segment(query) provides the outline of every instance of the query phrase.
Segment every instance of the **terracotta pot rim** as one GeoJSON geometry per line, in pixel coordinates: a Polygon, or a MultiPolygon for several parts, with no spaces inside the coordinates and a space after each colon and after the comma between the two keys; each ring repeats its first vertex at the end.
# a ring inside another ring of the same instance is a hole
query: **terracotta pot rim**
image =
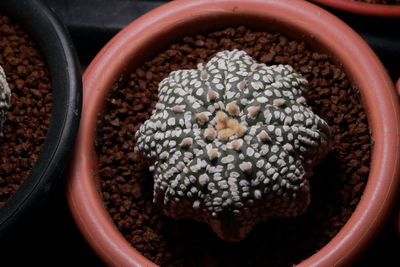
{"type": "Polygon", "coordinates": [[[165,27],[176,27],[194,18],[220,15],[249,13],[255,16],[269,16],[285,23],[291,23],[300,29],[309,27],[310,34],[316,37],[322,43],[335,41],[336,46],[328,46],[348,69],[347,73],[351,75],[359,86],[367,111],[369,121],[376,144],[372,155],[370,176],[363,196],[351,218],[336,236],[318,252],[300,264],[302,266],[314,265],[318,266],[339,265],[350,262],[359,253],[378,231],[383,224],[394,201],[398,184],[397,177],[399,173],[400,161],[400,124],[399,106],[395,99],[393,84],[379,60],[364,41],[344,23],[326,11],[305,1],[255,0],[214,0],[192,1],[179,0],[171,2],[153,10],[131,23],[111,40],[99,53],[89,66],[84,75],[83,112],[70,175],[70,182],[67,189],[67,196],[71,211],[81,231],[96,253],[109,265],[120,266],[155,266],[131,247],[115,226],[104,206],[94,180],[98,176],[93,145],[95,136],[96,117],[102,101],[112,84],[126,67],[126,58],[132,59],[140,49],[140,44],[148,42],[165,27]],[[392,140],[391,144],[384,140],[392,140]],[[298,27],[298,21],[303,21],[298,27]],[[278,18],[279,14],[285,15],[278,18]]]}
{"type": "Polygon", "coordinates": [[[333,8],[347,12],[368,16],[385,17],[400,17],[400,5],[370,4],[372,3],[359,2],[351,0],[311,0],[311,1],[333,8]]]}

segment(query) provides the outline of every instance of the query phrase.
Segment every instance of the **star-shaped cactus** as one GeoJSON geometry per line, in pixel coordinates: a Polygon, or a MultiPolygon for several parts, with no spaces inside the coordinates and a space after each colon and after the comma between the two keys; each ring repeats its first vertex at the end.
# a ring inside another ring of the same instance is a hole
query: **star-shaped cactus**
{"type": "Polygon", "coordinates": [[[2,131],[4,123],[6,119],[6,113],[10,106],[11,96],[11,92],[7,82],[5,73],[2,67],[0,65],[0,135],[2,135],[2,131]]]}
{"type": "Polygon", "coordinates": [[[174,71],[159,84],[159,100],[150,119],[145,122],[136,133],[137,140],[136,151],[141,151],[155,163],[149,168],[154,171],[154,200],[165,214],[174,218],[190,218],[209,224],[222,239],[236,241],[243,239],[257,222],[273,217],[285,217],[296,216],[305,211],[310,201],[309,178],[312,172],[312,167],[327,153],[330,133],[328,125],[309,108],[302,94],[307,81],[289,65],[268,66],[257,63],[243,51],[234,50],[220,52],[205,65],[199,64],[197,69],[174,71]]]}

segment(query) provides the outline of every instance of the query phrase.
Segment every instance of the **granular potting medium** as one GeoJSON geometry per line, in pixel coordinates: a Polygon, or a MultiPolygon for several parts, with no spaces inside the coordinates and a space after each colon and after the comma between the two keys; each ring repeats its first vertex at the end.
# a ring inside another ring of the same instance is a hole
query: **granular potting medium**
{"type": "Polygon", "coordinates": [[[27,33],[16,23],[6,16],[0,14],[0,64],[3,68],[11,91],[11,105],[7,113],[3,129],[3,135],[0,139],[0,207],[4,205],[9,198],[17,191],[20,185],[29,174],[31,169],[36,161],[42,148],[49,125],[52,105],[52,97],[51,82],[49,76],[49,72],[43,57],[37,45],[27,33]]]}

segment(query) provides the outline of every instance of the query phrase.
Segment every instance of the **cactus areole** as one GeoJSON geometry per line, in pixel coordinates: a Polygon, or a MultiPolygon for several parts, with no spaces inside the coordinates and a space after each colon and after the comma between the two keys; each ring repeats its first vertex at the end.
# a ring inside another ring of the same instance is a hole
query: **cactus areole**
{"type": "Polygon", "coordinates": [[[4,135],[3,134],[3,126],[6,119],[6,113],[10,106],[11,94],[11,92],[7,82],[5,73],[2,67],[0,65],[0,136],[4,135]]]}
{"type": "Polygon", "coordinates": [[[326,122],[313,113],[302,94],[308,81],[288,65],[278,65],[270,66],[259,64],[243,51],[221,51],[205,65],[199,64],[197,69],[173,71],[159,85],[159,99],[150,119],[145,122],[136,133],[137,143],[135,151],[140,151],[153,160],[150,170],[154,171],[154,201],[166,215],[176,219],[193,219],[197,221],[208,223],[221,239],[231,241],[238,241],[244,238],[256,223],[272,217],[294,217],[305,211],[310,201],[309,178],[312,174],[312,169],[326,153],[329,148],[330,131],[326,122]]]}

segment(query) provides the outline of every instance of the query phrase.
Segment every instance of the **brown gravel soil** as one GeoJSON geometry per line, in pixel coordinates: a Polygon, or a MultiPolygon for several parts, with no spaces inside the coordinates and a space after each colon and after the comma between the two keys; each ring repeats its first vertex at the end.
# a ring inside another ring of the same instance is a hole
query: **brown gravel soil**
{"type": "Polygon", "coordinates": [[[4,205],[8,199],[12,196],[29,174],[32,167],[38,157],[45,139],[50,120],[52,101],[51,84],[47,67],[43,57],[37,45],[21,27],[6,16],[0,15],[0,64],[4,70],[12,93],[11,98],[11,108],[9,109],[3,131],[4,136],[0,138],[0,207],[4,205]]]}
{"type": "Polygon", "coordinates": [[[368,3],[373,4],[377,4],[394,5],[400,5],[400,0],[353,0],[355,1],[368,3]]]}
{"type": "Polygon", "coordinates": [[[162,266],[291,266],[312,255],[329,241],[347,221],[358,203],[366,184],[369,172],[371,141],[366,115],[361,104],[358,90],[352,86],[341,68],[334,65],[328,56],[308,49],[303,42],[291,40],[280,34],[253,31],[244,27],[238,27],[185,38],[180,42],[173,44],[167,49],[135,70],[125,82],[115,85],[107,100],[106,111],[99,117],[97,145],[102,194],[105,204],[115,223],[128,241],[147,258],[162,266]],[[158,83],[172,71],[187,68],[195,68],[198,63],[206,62],[218,52],[227,49],[243,49],[256,60],[268,64],[290,64],[309,80],[309,91],[305,94],[309,104],[315,112],[329,123],[333,132],[333,149],[315,169],[315,174],[311,181],[311,192],[312,200],[307,212],[297,218],[275,219],[258,224],[250,233],[246,239],[238,243],[229,243],[220,240],[207,225],[185,220],[177,221],[165,217],[152,201],[152,188],[153,178],[144,159],[132,151],[135,144],[134,133],[148,117],[156,104],[158,83]]]}

